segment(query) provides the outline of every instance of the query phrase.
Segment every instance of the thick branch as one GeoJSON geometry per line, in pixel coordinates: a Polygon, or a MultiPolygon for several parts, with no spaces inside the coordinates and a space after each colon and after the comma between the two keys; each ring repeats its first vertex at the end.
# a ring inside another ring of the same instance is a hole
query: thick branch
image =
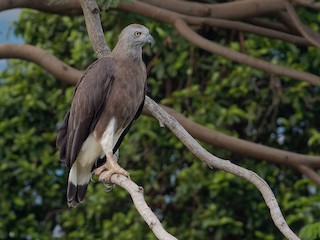
{"type": "Polygon", "coordinates": [[[23,59],[37,64],[59,79],[63,80],[69,84],[76,84],[82,73],[76,69],[69,66],[61,61],[51,54],[44,50],[40,48],[25,44],[22,45],[6,43],[2,43],[0,46],[0,59],[7,58],[14,58],[23,59]]]}
{"type": "Polygon", "coordinates": [[[52,13],[72,16],[75,15],[81,15],[81,8],[78,1],[76,0],[57,1],[35,0],[13,0],[15,1],[7,0],[4,0],[0,1],[0,11],[2,11],[15,8],[28,8],[37,10],[49,13],[52,13]]]}
{"type": "Polygon", "coordinates": [[[316,2],[316,0],[293,0],[294,3],[298,5],[308,7],[314,9],[319,9],[320,11],[320,2],[316,2]]]}
{"type": "MultiPolygon", "coordinates": [[[[214,146],[228,150],[235,153],[269,161],[276,164],[289,166],[297,169],[299,165],[305,165],[314,168],[320,168],[320,157],[314,156],[310,156],[287,151],[274,148],[232,137],[214,130],[195,123],[191,121],[181,114],[173,109],[163,105],[161,106],[166,112],[175,117],[178,121],[188,132],[192,136],[197,139],[210,144],[214,146]]],[[[144,109],[144,113],[150,116],[153,114],[146,109],[144,109]]],[[[320,186],[320,180],[319,183],[320,186]]]]}
{"type": "Polygon", "coordinates": [[[320,177],[315,170],[310,167],[303,165],[299,165],[298,168],[302,173],[308,177],[308,178],[316,183],[317,183],[318,186],[320,186],[319,184],[320,180],[320,177]]]}
{"type": "Polygon", "coordinates": [[[101,23],[99,14],[100,12],[99,8],[96,2],[96,1],[79,0],[80,3],[82,7],[85,18],[86,25],[87,27],[87,31],[95,53],[97,54],[98,58],[110,53],[110,49],[107,45],[103,32],[101,24],[94,24],[97,22],[101,23]]]}
{"type": "Polygon", "coordinates": [[[204,162],[211,168],[216,168],[232,173],[237,176],[239,176],[254,184],[258,189],[262,195],[268,207],[269,207],[271,216],[275,224],[282,233],[286,237],[291,240],[299,239],[295,234],[289,227],[283,217],[275,197],[272,191],[266,182],[255,173],[251,171],[219,158],[211,154],[192,138],[192,136],[170,115],[165,111],[158,106],[153,100],[146,96],[146,100],[145,104],[148,109],[153,115],[156,118],[164,125],[170,129],[196,157],[200,159],[204,162]]]}
{"type": "Polygon", "coordinates": [[[266,20],[264,20],[257,18],[252,18],[245,21],[254,25],[258,26],[272,30],[274,30],[286,33],[290,33],[292,34],[290,30],[284,25],[280,23],[277,23],[266,20]]]}
{"type": "Polygon", "coordinates": [[[302,23],[296,13],[293,7],[289,2],[285,1],[286,9],[289,16],[293,24],[295,24],[296,27],[301,34],[303,36],[312,44],[317,47],[320,48],[320,36],[318,33],[314,32],[309,28],[302,23]]]}
{"type": "Polygon", "coordinates": [[[244,31],[256,34],[262,36],[264,36],[274,38],[288,42],[298,45],[309,45],[309,43],[305,38],[298,36],[286,33],[282,31],[275,30],[257,26],[250,24],[234,21],[217,19],[199,18],[185,17],[186,21],[189,23],[197,25],[207,25],[207,26],[223,28],[236,30],[240,31],[244,31]]]}
{"type": "Polygon", "coordinates": [[[285,9],[285,6],[282,0],[245,0],[232,2],[212,4],[208,4],[195,2],[191,2],[178,0],[139,0],[141,1],[158,7],[176,12],[185,15],[203,17],[217,18],[224,19],[241,19],[254,17],[258,16],[262,16],[273,12],[277,12],[285,9]]]}
{"type": "Polygon", "coordinates": [[[225,47],[219,45],[204,38],[195,32],[187,25],[185,21],[181,19],[176,19],[175,26],[181,35],[185,37],[185,38],[199,47],[208,51],[212,53],[220,55],[240,63],[249,65],[253,67],[270,73],[289,76],[289,77],[303,81],[306,81],[316,86],[320,86],[320,77],[309,73],[302,72],[277,65],[272,64],[259,59],[257,59],[241,53],[233,51],[225,47]]]}

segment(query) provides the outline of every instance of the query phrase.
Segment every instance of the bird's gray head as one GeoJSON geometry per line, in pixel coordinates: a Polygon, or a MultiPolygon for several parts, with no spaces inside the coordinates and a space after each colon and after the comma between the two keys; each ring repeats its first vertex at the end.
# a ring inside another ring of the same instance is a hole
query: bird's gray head
{"type": "Polygon", "coordinates": [[[119,37],[119,42],[123,42],[122,43],[126,42],[126,44],[132,47],[135,46],[141,46],[141,48],[144,44],[149,43],[150,43],[152,47],[154,41],[153,37],[150,34],[148,28],[142,25],[138,24],[131,24],[124,28],[121,33],[119,37]]]}

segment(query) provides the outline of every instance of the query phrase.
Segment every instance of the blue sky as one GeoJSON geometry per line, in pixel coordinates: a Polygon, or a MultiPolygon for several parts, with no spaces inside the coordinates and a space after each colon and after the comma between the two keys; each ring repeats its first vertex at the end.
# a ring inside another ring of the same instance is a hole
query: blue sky
{"type": "MultiPolygon", "coordinates": [[[[23,39],[22,38],[18,38],[13,34],[12,21],[17,20],[19,15],[21,11],[21,9],[12,9],[14,10],[9,10],[1,12],[0,13],[0,43],[4,43],[8,42],[13,43],[23,43],[23,39]]],[[[0,60],[0,71],[5,68],[6,64],[6,60],[0,60]]]]}

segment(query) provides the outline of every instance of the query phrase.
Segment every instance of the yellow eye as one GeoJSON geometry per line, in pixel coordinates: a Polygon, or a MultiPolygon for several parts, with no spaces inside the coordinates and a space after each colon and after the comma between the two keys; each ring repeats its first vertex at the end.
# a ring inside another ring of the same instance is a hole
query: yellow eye
{"type": "Polygon", "coordinates": [[[141,32],[138,32],[138,31],[133,34],[137,37],[139,37],[141,34],[141,32]]]}

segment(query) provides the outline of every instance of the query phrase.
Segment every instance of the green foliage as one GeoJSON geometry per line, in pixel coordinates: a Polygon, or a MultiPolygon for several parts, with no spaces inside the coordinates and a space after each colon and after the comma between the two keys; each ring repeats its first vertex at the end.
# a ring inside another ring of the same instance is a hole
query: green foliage
{"type": "Polygon", "coordinates": [[[320,222],[316,222],[316,223],[306,226],[301,230],[300,235],[302,239],[307,240],[316,240],[320,239],[320,222]]]}
{"type": "MultiPolygon", "coordinates": [[[[103,11],[107,10],[111,8],[115,8],[119,5],[120,1],[121,0],[97,0],[98,5],[102,7],[101,11],[102,10],[103,11]]],[[[123,2],[129,3],[132,1],[130,0],[126,0],[123,2]]]]}
{"type": "MultiPolygon", "coordinates": [[[[156,239],[140,217],[126,192],[117,186],[111,193],[106,193],[102,185],[97,183],[90,183],[85,203],[74,209],[67,209],[65,195],[67,173],[64,165],[59,162],[55,143],[56,131],[70,105],[73,89],[49,75],[42,69],[30,63],[12,60],[6,70],[1,73],[0,88],[0,187],[0,239],[49,239],[53,238],[70,239],[156,239]]],[[[212,129],[217,129],[230,135],[272,146],[308,154],[319,154],[319,93],[319,88],[284,77],[272,76],[246,66],[234,63],[196,48],[182,38],[170,27],[133,14],[109,11],[101,16],[107,42],[113,47],[122,28],[131,22],[140,22],[148,26],[156,41],[154,48],[146,47],[144,59],[151,68],[148,81],[153,98],[176,109],[194,121],[212,129]]],[[[167,129],[159,128],[158,122],[143,115],[133,126],[121,147],[120,165],[129,170],[132,179],[144,187],[147,201],[168,230],[180,239],[255,239],[274,240],[283,238],[272,222],[269,211],[260,194],[252,185],[239,178],[225,172],[209,169],[192,155],[167,129]]],[[[291,227],[305,239],[319,239],[319,225],[316,220],[320,218],[319,191],[310,180],[305,178],[295,171],[241,156],[203,144],[210,152],[238,163],[256,172],[270,184],[291,227]]],[[[42,47],[76,68],[83,69],[95,59],[86,31],[83,17],[56,16],[32,11],[24,11],[16,25],[16,33],[24,37],[26,43],[42,47]]],[[[319,74],[320,50],[312,47],[304,48],[248,34],[242,47],[253,56],[294,68],[319,74]]],[[[234,50],[240,49],[239,43],[231,38],[234,34],[226,32],[214,32],[215,40],[230,46],[234,50]]],[[[319,22],[319,13],[303,13],[305,23],[319,22]]],[[[202,30],[201,34],[210,37],[213,32],[202,30]]]]}

